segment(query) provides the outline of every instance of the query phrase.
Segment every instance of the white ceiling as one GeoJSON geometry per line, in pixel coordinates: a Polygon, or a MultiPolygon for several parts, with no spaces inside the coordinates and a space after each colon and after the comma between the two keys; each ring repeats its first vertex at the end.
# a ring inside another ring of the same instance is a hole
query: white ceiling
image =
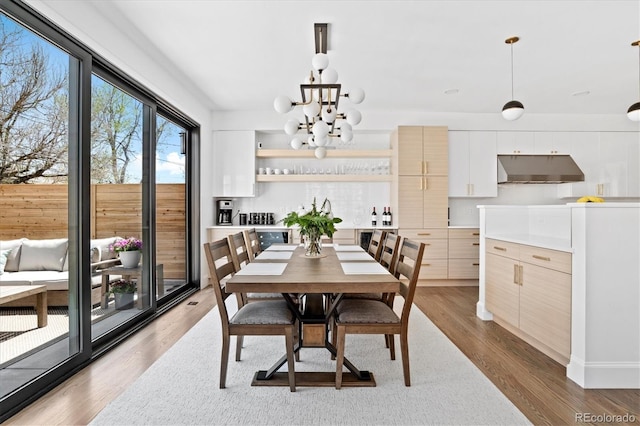
{"type": "Polygon", "coordinates": [[[510,48],[503,40],[516,34],[521,39],[514,47],[515,98],[523,102],[527,114],[541,113],[624,114],[629,106],[639,100],[639,49],[630,43],[640,38],[640,0],[569,1],[321,1],[103,0],[93,2],[101,14],[127,32],[132,40],[180,73],[202,92],[213,110],[271,110],[274,97],[283,94],[299,100],[299,85],[310,70],[314,47],[313,23],[329,23],[329,55],[331,66],[337,70],[344,91],[352,87],[362,87],[367,97],[358,108],[365,114],[369,111],[399,110],[432,112],[497,113],[511,97],[510,48]],[[444,94],[447,89],[458,89],[458,94],[444,94]],[[588,95],[576,96],[572,94],[589,91],[588,95]]]}

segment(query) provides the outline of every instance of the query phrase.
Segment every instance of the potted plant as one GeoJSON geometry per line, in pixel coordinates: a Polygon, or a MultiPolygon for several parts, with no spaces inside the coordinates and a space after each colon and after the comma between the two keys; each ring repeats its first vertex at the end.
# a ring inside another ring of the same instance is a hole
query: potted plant
{"type": "Polygon", "coordinates": [[[129,309],[133,307],[134,297],[133,297],[136,290],[136,283],[132,281],[120,279],[110,284],[110,288],[109,293],[114,295],[115,303],[115,309],[120,310],[129,309]]]}
{"type": "Polygon", "coordinates": [[[137,267],[140,261],[142,245],[142,241],[134,236],[122,239],[118,239],[115,243],[111,245],[111,249],[117,253],[124,268],[133,268],[137,267]]]}
{"type": "Polygon", "coordinates": [[[311,206],[311,210],[306,210],[303,205],[296,211],[290,213],[281,221],[288,227],[297,225],[306,247],[306,256],[313,257],[317,257],[321,255],[321,238],[324,234],[331,238],[336,230],[335,224],[342,222],[342,218],[334,217],[331,210],[331,203],[326,198],[319,210],[316,205],[316,200],[315,196],[311,206]]]}

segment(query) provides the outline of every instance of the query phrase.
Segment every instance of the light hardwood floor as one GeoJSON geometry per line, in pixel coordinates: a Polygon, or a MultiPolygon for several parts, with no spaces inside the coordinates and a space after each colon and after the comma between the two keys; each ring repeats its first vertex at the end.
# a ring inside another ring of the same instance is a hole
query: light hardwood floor
{"type": "MultiPolygon", "coordinates": [[[[524,414],[533,424],[576,424],[576,413],[623,415],[627,413],[634,415],[637,425],[640,420],[640,390],[584,390],[565,377],[565,368],[493,323],[479,320],[475,315],[475,304],[477,300],[477,287],[419,287],[414,302],[524,414]]],[[[215,306],[213,290],[208,288],[195,294],[125,341],[113,350],[5,422],[9,425],[27,424],[31,425],[42,424],[86,424],[125,389],[188,330],[215,306]]]]}

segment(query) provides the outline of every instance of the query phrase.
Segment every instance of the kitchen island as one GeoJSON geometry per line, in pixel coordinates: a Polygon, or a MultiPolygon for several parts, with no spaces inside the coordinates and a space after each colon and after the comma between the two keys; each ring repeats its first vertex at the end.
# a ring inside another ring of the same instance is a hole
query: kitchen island
{"type": "Polygon", "coordinates": [[[494,320],[556,360],[566,365],[568,377],[584,388],[640,388],[640,203],[571,203],[564,205],[542,206],[480,206],[480,271],[477,316],[484,320],[494,320]]]}

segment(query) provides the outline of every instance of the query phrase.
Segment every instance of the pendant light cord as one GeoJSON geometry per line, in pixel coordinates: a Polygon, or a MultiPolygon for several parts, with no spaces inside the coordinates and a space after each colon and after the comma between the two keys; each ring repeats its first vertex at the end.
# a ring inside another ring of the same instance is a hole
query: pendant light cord
{"type": "Polygon", "coordinates": [[[514,100],[514,71],[513,62],[514,64],[513,57],[513,43],[514,42],[510,43],[511,51],[511,88],[512,100],[514,100]]]}

